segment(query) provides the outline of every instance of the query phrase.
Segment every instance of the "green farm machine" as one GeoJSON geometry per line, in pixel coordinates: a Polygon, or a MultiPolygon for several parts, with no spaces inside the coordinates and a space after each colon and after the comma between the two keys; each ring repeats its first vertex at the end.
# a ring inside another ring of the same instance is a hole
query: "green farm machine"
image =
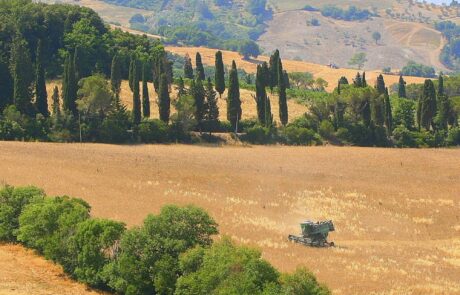
{"type": "Polygon", "coordinates": [[[334,247],[334,242],[328,242],[327,239],[329,232],[335,231],[335,229],[332,221],[327,221],[317,222],[307,221],[300,224],[302,232],[300,236],[289,235],[289,240],[296,243],[302,244],[306,246],[317,247],[334,247]]]}

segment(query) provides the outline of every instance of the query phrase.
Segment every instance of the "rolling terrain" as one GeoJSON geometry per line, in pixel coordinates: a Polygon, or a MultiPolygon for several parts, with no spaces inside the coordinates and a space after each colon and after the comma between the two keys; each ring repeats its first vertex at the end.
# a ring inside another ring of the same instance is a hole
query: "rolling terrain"
{"type": "MultiPolygon", "coordinates": [[[[32,184],[42,187],[51,195],[67,194],[84,198],[93,206],[93,216],[111,218],[124,221],[130,226],[139,224],[148,213],[157,212],[164,204],[195,204],[207,209],[220,225],[221,234],[230,236],[239,243],[252,245],[261,249],[265,258],[284,271],[290,271],[299,265],[307,266],[337,294],[460,294],[460,244],[459,209],[460,149],[397,149],[318,147],[311,148],[281,147],[226,147],[222,148],[179,145],[151,145],[123,146],[92,144],[62,144],[1,142],[0,147],[0,181],[14,185],[32,184]],[[338,230],[330,236],[338,247],[331,249],[313,249],[289,243],[286,235],[299,232],[298,223],[306,219],[333,219],[338,230]]],[[[0,274],[5,273],[5,267],[16,269],[24,266],[20,258],[0,264],[0,274]]],[[[0,285],[0,294],[18,294],[10,290],[12,286],[3,281],[0,285]]],[[[8,257],[20,250],[2,245],[0,253],[8,257]]],[[[32,268],[19,275],[18,285],[36,271],[32,268]]],[[[43,289],[55,288],[44,283],[43,289]]],[[[43,265],[42,271],[48,269],[49,265],[43,265]]]]}

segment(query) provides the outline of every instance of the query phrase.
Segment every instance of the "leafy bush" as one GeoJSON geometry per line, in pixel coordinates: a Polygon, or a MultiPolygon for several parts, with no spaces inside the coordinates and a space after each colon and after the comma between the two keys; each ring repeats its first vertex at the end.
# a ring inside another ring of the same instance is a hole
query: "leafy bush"
{"type": "Polygon", "coordinates": [[[333,135],[334,131],[334,127],[332,123],[331,122],[327,120],[322,120],[319,127],[319,134],[325,138],[329,138],[333,135]]]}
{"type": "Polygon", "coordinates": [[[151,120],[143,120],[139,126],[139,135],[142,142],[147,143],[157,143],[166,142],[168,139],[168,127],[163,121],[156,119],[151,120]]]}
{"type": "Polygon", "coordinates": [[[318,143],[321,142],[318,135],[312,130],[307,128],[297,127],[295,125],[291,125],[286,127],[284,131],[284,135],[286,139],[287,144],[294,145],[313,145],[318,143]]]}
{"type": "Polygon", "coordinates": [[[29,187],[20,187],[16,188],[9,186],[5,186],[0,191],[0,241],[5,241],[12,242],[16,241],[17,236],[17,232],[19,228],[19,216],[25,206],[31,203],[43,200],[44,196],[43,190],[31,186],[29,187]]]}
{"type": "Polygon", "coordinates": [[[247,129],[246,135],[242,138],[245,140],[251,143],[256,144],[263,144],[270,143],[272,139],[271,133],[271,129],[258,125],[251,128],[247,129]]]}
{"type": "Polygon", "coordinates": [[[322,15],[326,17],[330,17],[335,19],[339,19],[349,21],[361,20],[365,20],[369,19],[372,15],[370,11],[366,9],[362,10],[358,8],[355,6],[351,6],[346,10],[343,9],[336,6],[328,5],[321,10],[322,15]]]}
{"type": "Polygon", "coordinates": [[[446,144],[450,146],[460,145],[460,127],[454,127],[448,131],[448,134],[446,140],[446,144]]]}
{"type": "Polygon", "coordinates": [[[79,223],[84,221],[89,218],[90,207],[87,203],[80,199],[66,197],[46,198],[42,201],[32,203],[26,206],[19,217],[19,227],[17,239],[22,242],[27,246],[35,249],[44,254],[46,258],[51,259],[60,263],[64,266],[64,269],[68,271],[71,264],[69,262],[68,243],[79,223]]]}
{"type": "Polygon", "coordinates": [[[95,287],[104,288],[103,267],[109,263],[110,259],[114,257],[116,250],[116,244],[120,239],[125,230],[124,223],[101,219],[88,219],[78,224],[75,234],[69,240],[68,248],[69,250],[69,264],[73,270],[73,274],[76,279],[95,287]]]}
{"type": "Polygon", "coordinates": [[[300,294],[323,295],[330,295],[331,293],[326,286],[319,284],[313,274],[304,268],[298,268],[293,274],[289,274],[283,275],[281,279],[283,286],[283,294],[300,294]]]}
{"type": "Polygon", "coordinates": [[[411,131],[408,130],[405,126],[401,125],[399,125],[399,126],[395,128],[393,132],[393,136],[394,144],[398,147],[402,148],[417,147],[417,144],[416,139],[411,131]]]}
{"type": "Polygon", "coordinates": [[[414,61],[409,61],[407,65],[402,68],[401,73],[402,75],[407,76],[415,76],[429,78],[434,78],[436,75],[435,68],[431,67],[413,62],[414,61]]]}

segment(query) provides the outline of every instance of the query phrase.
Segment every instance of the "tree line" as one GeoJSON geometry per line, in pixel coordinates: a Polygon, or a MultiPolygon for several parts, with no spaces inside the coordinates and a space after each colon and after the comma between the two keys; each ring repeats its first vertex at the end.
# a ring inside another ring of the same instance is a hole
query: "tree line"
{"type": "Polygon", "coordinates": [[[218,225],[208,213],[202,209],[194,206],[181,207],[170,205],[163,207],[158,215],[149,214],[141,225],[128,229],[123,222],[90,217],[91,206],[83,200],[66,196],[50,197],[45,195],[44,191],[35,187],[16,187],[6,186],[0,189],[0,241],[21,244],[36,251],[44,257],[61,265],[64,271],[74,279],[97,289],[130,295],[155,294],[171,294],[182,295],[211,293],[228,294],[253,294],[267,295],[274,294],[299,295],[303,294],[322,295],[330,294],[328,288],[318,282],[313,274],[304,268],[299,268],[291,274],[282,274],[268,262],[262,258],[259,250],[243,246],[239,246],[224,236],[221,241],[214,242],[212,238],[218,234],[218,225]]]}

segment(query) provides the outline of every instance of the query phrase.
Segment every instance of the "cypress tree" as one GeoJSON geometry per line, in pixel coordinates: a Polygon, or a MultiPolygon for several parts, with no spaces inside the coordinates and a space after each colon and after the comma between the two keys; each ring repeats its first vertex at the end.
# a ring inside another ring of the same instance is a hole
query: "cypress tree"
{"type": "Polygon", "coordinates": [[[200,129],[201,130],[203,121],[205,116],[205,91],[201,80],[198,76],[195,81],[192,81],[191,88],[190,86],[192,96],[193,96],[195,108],[195,118],[197,122],[200,129]]]}
{"type": "Polygon", "coordinates": [[[285,83],[286,89],[290,89],[290,81],[289,76],[287,72],[287,71],[284,70],[283,72],[283,76],[285,83]]]}
{"type": "Polygon", "coordinates": [[[138,75],[137,66],[135,62],[132,69],[132,75],[133,75],[132,79],[133,93],[133,105],[132,116],[133,124],[136,126],[140,124],[141,120],[141,103],[139,89],[139,79],[138,75]]]}
{"type": "Polygon", "coordinates": [[[0,113],[7,105],[11,104],[11,100],[13,95],[13,83],[9,67],[9,62],[7,57],[5,53],[0,50],[0,113]]]}
{"type": "Polygon", "coordinates": [[[232,67],[229,74],[229,84],[228,88],[227,107],[227,118],[236,132],[238,132],[237,127],[238,122],[241,120],[242,111],[241,107],[240,92],[239,85],[238,74],[235,61],[232,62],[232,67]]]}
{"type": "Polygon", "coordinates": [[[375,87],[378,93],[381,95],[385,94],[386,88],[383,75],[380,74],[377,78],[376,85],[375,87]]]}
{"type": "Polygon", "coordinates": [[[81,78],[83,78],[83,75],[80,63],[80,58],[79,54],[78,45],[74,50],[73,61],[75,76],[75,80],[77,81],[81,78]]]}
{"type": "Polygon", "coordinates": [[[59,94],[59,90],[57,86],[55,86],[53,90],[52,99],[52,111],[54,116],[59,116],[60,114],[60,107],[59,94]]]}
{"type": "Polygon", "coordinates": [[[11,73],[13,80],[13,100],[16,107],[22,114],[33,115],[34,111],[32,103],[34,77],[33,76],[33,68],[27,44],[25,40],[16,36],[13,40],[11,51],[11,73]]]}
{"type": "MultiPolygon", "coordinates": [[[[367,87],[368,85],[366,79],[366,74],[367,73],[363,72],[362,79],[362,87],[367,87]]],[[[383,80],[383,75],[382,78],[383,80]]]]}
{"type": "Polygon", "coordinates": [[[177,88],[177,94],[178,98],[179,98],[187,94],[187,90],[186,90],[184,81],[181,76],[178,81],[177,88]]]}
{"type": "Polygon", "coordinates": [[[438,96],[443,96],[444,94],[444,82],[443,75],[441,74],[439,75],[438,84],[438,96]]]}
{"type": "Polygon", "coordinates": [[[205,94],[206,98],[206,120],[212,124],[212,125],[216,125],[216,124],[219,120],[219,111],[217,101],[217,95],[216,91],[215,91],[212,83],[211,78],[208,78],[205,94]]]}
{"type": "Polygon", "coordinates": [[[147,63],[143,63],[142,78],[142,103],[143,117],[145,118],[149,118],[150,116],[150,101],[147,81],[148,73],[147,74],[148,69],[148,65],[147,63]]]}
{"type": "Polygon", "coordinates": [[[359,88],[363,87],[363,85],[361,75],[358,71],[358,73],[356,75],[355,79],[353,81],[355,87],[359,88]]]}
{"type": "Polygon", "coordinates": [[[384,95],[385,111],[385,126],[389,135],[391,135],[393,130],[393,124],[392,109],[389,94],[388,89],[387,87],[384,95]]]}
{"type": "Polygon", "coordinates": [[[263,62],[263,63],[261,67],[261,75],[260,73],[261,78],[260,81],[265,88],[270,86],[271,84],[271,77],[269,65],[268,66],[267,62],[263,62]]]}
{"type": "Polygon", "coordinates": [[[348,79],[344,76],[342,76],[339,81],[339,84],[344,85],[349,85],[349,83],[348,79]]]}
{"type": "Polygon", "coordinates": [[[160,118],[163,122],[167,123],[169,122],[170,112],[170,104],[169,87],[167,78],[166,74],[162,74],[160,77],[159,86],[159,108],[160,118]]]}
{"type": "Polygon", "coordinates": [[[433,125],[433,119],[436,113],[437,108],[436,103],[436,93],[435,88],[433,83],[430,79],[426,79],[424,85],[423,92],[420,100],[419,101],[419,126],[427,130],[433,125]]]}
{"type": "Polygon", "coordinates": [[[188,79],[194,79],[194,75],[192,63],[190,56],[187,53],[184,59],[184,77],[188,79]]]}
{"type": "Polygon", "coordinates": [[[133,90],[134,92],[134,80],[135,72],[136,66],[135,68],[136,62],[134,56],[131,56],[129,67],[129,74],[128,78],[129,82],[129,86],[132,92],[133,90]]]}
{"type": "Polygon", "coordinates": [[[216,53],[215,62],[215,86],[217,93],[218,91],[220,98],[224,92],[226,88],[225,81],[225,73],[223,61],[222,53],[223,52],[219,51],[216,53]]]}
{"type": "Polygon", "coordinates": [[[279,71],[278,67],[280,63],[280,53],[278,49],[271,55],[269,62],[269,71],[270,75],[268,87],[269,85],[272,93],[273,92],[273,88],[279,84],[279,71]]]}
{"type": "Polygon", "coordinates": [[[385,122],[385,111],[384,100],[383,95],[378,95],[372,99],[371,106],[371,111],[372,119],[373,123],[377,126],[383,126],[385,122]]]}
{"type": "Polygon", "coordinates": [[[271,104],[270,100],[268,96],[266,96],[265,99],[265,120],[265,127],[271,127],[273,124],[273,115],[271,109],[271,104]]]}
{"type": "Polygon", "coordinates": [[[196,75],[201,81],[205,80],[205,73],[203,65],[201,56],[199,52],[197,52],[196,57],[196,75]]]}
{"type": "Polygon", "coordinates": [[[46,85],[44,68],[42,62],[43,62],[42,47],[42,42],[43,41],[39,40],[37,45],[36,58],[36,76],[35,87],[36,101],[35,103],[37,111],[43,115],[44,117],[48,117],[49,115],[46,85]]]}
{"type": "Polygon", "coordinates": [[[115,55],[112,60],[111,69],[111,80],[110,78],[112,92],[114,93],[116,102],[119,102],[119,94],[120,96],[122,78],[121,65],[120,58],[116,55],[115,55]]]}
{"type": "Polygon", "coordinates": [[[398,89],[398,97],[401,98],[406,98],[406,82],[404,80],[402,75],[400,75],[398,89]]]}
{"type": "Polygon", "coordinates": [[[279,112],[281,124],[284,126],[286,126],[288,122],[288,108],[287,103],[286,88],[286,84],[283,72],[283,69],[281,60],[279,60],[278,69],[279,71],[278,76],[279,98],[279,112]]]}
{"type": "Polygon", "coordinates": [[[256,81],[256,94],[254,98],[255,98],[257,109],[258,119],[259,123],[265,125],[266,121],[265,115],[266,111],[266,101],[267,101],[266,97],[267,97],[264,78],[264,76],[263,69],[261,65],[257,66],[256,81]]]}
{"type": "Polygon", "coordinates": [[[77,98],[77,93],[78,87],[75,75],[74,66],[74,60],[72,54],[67,54],[66,58],[64,75],[63,80],[63,106],[64,110],[72,112],[75,116],[78,114],[76,102],[77,98]]]}
{"type": "Polygon", "coordinates": [[[452,110],[448,96],[444,94],[440,95],[438,95],[437,108],[437,112],[435,120],[437,128],[444,130],[447,130],[448,128],[449,119],[452,112],[452,110]]]}

